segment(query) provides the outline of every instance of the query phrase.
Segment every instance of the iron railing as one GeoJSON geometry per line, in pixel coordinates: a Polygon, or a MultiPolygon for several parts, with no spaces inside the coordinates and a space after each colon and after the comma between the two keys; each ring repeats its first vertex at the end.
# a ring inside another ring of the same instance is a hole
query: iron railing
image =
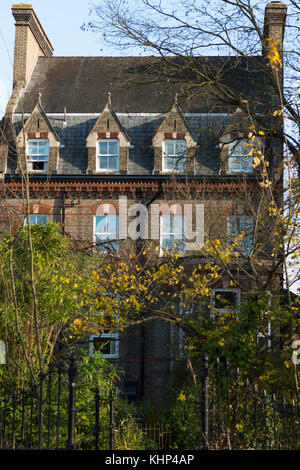
{"type": "Polygon", "coordinates": [[[71,353],[69,368],[64,368],[61,364],[55,365],[51,363],[47,373],[39,377],[39,383],[34,385],[30,384],[25,388],[0,397],[0,449],[82,449],[87,448],[98,449],[103,448],[111,450],[114,448],[114,434],[115,430],[114,417],[114,394],[112,389],[108,396],[103,396],[97,387],[90,394],[90,399],[82,406],[76,408],[76,391],[77,365],[75,356],[71,353]],[[85,416],[85,422],[82,424],[81,415],[85,416]]]}
{"type": "MultiPolygon", "coordinates": [[[[177,448],[176,442],[188,449],[237,449],[300,450],[300,423],[299,402],[290,393],[288,397],[278,391],[262,389],[238,369],[232,368],[227,360],[209,361],[205,354],[202,361],[201,378],[197,394],[191,394],[191,409],[197,423],[196,427],[189,426],[190,415],[176,430],[165,417],[164,421],[152,423],[144,423],[138,420],[137,425],[159,450],[165,450],[177,448]]],[[[61,364],[51,364],[46,374],[39,377],[39,383],[10,393],[0,397],[0,449],[97,449],[114,450],[116,431],[120,434],[121,428],[115,421],[115,400],[113,388],[105,396],[97,387],[88,393],[83,389],[84,399],[77,406],[76,393],[81,392],[78,377],[78,365],[74,355],[70,355],[68,368],[61,364]]],[[[188,406],[188,395],[185,402],[188,406]]]]}

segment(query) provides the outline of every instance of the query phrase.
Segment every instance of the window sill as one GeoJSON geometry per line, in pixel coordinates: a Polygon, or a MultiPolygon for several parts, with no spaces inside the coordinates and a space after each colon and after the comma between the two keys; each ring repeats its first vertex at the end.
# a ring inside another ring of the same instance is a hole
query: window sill
{"type": "Polygon", "coordinates": [[[232,171],[227,171],[228,176],[229,175],[233,175],[238,174],[236,175],[243,174],[253,174],[253,170],[240,170],[234,171],[236,170],[230,170],[232,171]]]}
{"type": "Polygon", "coordinates": [[[119,173],[120,171],[120,169],[114,170],[102,169],[98,169],[94,172],[97,173],[106,173],[104,174],[111,173],[119,173]]]}

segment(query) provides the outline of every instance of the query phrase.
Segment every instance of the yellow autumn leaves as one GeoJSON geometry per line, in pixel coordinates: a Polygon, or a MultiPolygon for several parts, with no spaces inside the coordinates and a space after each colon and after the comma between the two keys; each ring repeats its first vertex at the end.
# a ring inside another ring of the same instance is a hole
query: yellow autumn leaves
{"type": "Polygon", "coordinates": [[[268,175],[267,168],[269,167],[269,163],[266,159],[262,151],[263,147],[261,140],[260,140],[263,135],[264,137],[264,131],[259,130],[258,132],[255,131],[255,127],[256,126],[252,125],[248,134],[248,139],[249,143],[247,145],[250,149],[247,156],[252,156],[253,160],[253,164],[252,165],[254,169],[261,167],[260,177],[261,175],[262,179],[259,184],[262,188],[266,188],[270,187],[272,183],[268,175]]]}
{"type": "Polygon", "coordinates": [[[268,51],[267,58],[270,66],[274,69],[278,70],[278,68],[282,68],[282,63],[278,49],[278,42],[271,38],[266,38],[265,40],[268,51]]]}

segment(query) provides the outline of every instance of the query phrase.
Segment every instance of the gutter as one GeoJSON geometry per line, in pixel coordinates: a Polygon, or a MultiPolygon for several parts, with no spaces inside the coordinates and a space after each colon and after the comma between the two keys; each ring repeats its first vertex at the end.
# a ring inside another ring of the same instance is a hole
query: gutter
{"type": "MultiPolygon", "coordinates": [[[[49,175],[45,174],[41,175],[33,174],[29,176],[29,182],[43,182],[47,181],[52,183],[57,182],[85,182],[89,183],[96,182],[141,182],[145,181],[160,182],[172,182],[173,180],[170,175],[118,175],[111,174],[99,175],[62,175],[64,174],[49,175]]],[[[250,175],[192,175],[187,177],[186,175],[175,175],[174,180],[181,183],[187,181],[190,183],[195,182],[209,182],[224,183],[244,181],[244,180],[251,181],[257,181],[257,175],[250,175]]],[[[5,183],[14,182],[21,182],[22,180],[21,176],[17,174],[5,174],[4,179],[5,183]]]]}

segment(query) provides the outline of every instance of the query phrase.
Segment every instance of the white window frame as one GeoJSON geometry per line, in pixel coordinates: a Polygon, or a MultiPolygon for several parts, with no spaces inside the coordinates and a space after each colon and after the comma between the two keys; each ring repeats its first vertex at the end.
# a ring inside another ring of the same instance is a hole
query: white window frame
{"type": "Polygon", "coordinates": [[[49,163],[50,147],[49,139],[28,139],[27,144],[26,152],[28,165],[28,171],[33,172],[47,172],[49,163]],[[41,154],[38,152],[34,154],[29,154],[29,145],[32,143],[43,143],[47,142],[48,144],[48,154],[46,155],[41,154]],[[34,163],[43,163],[43,169],[33,169],[34,163]],[[34,157],[36,158],[31,158],[34,157]]]}
{"type": "Polygon", "coordinates": [[[97,236],[105,235],[109,236],[110,235],[115,235],[115,238],[109,239],[111,238],[107,238],[99,239],[103,241],[107,241],[111,240],[112,243],[116,243],[116,253],[118,253],[119,247],[119,216],[118,214],[114,214],[106,213],[108,214],[95,215],[94,218],[94,242],[96,246],[96,248],[100,250],[105,251],[105,246],[104,244],[102,249],[102,245],[97,245],[97,236]],[[104,217],[107,216],[112,216],[116,217],[116,233],[110,232],[96,232],[97,224],[97,217],[104,217]]]}
{"type": "Polygon", "coordinates": [[[165,139],[163,142],[163,160],[162,164],[163,172],[176,173],[185,173],[186,171],[186,167],[187,143],[185,139],[165,139]],[[183,156],[175,153],[173,154],[167,154],[165,148],[166,150],[166,144],[171,142],[174,143],[174,149],[176,143],[184,142],[185,144],[185,156],[183,159],[183,156]],[[176,163],[176,161],[180,164],[179,165],[183,162],[184,162],[184,168],[180,169],[179,167],[171,169],[166,167],[165,163],[167,158],[173,158],[176,163]]]}
{"type": "Polygon", "coordinates": [[[95,334],[91,334],[89,338],[89,353],[90,357],[103,357],[109,359],[114,359],[119,358],[119,333],[101,333],[100,336],[95,334]],[[104,339],[111,340],[109,341],[111,344],[113,340],[114,341],[115,349],[114,353],[105,354],[100,351],[94,351],[93,339],[95,338],[99,338],[104,339]]]}
{"type": "MultiPolygon", "coordinates": [[[[46,217],[46,223],[42,222],[39,222],[30,220],[30,225],[36,225],[41,224],[46,225],[49,221],[49,215],[47,214],[31,214],[29,215],[30,219],[34,217],[37,218],[40,216],[46,217]]],[[[28,221],[27,220],[27,216],[26,216],[24,221],[24,225],[27,225],[28,221]]]]}
{"type": "MultiPolygon", "coordinates": [[[[223,313],[227,312],[231,310],[231,308],[216,308],[215,305],[215,297],[217,292],[235,292],[237,295],[237,301],[236,310],[239,310],[241,303],[241,290],[238,288],[214,288],[216,289],[212,289],[212,293],[211,304],[215,310],[219,313],[223,313]]],[[[213,310],[211,313],[211,318],[215,320],[215,313],[213,310]]]]}
{"type": "Polygon", "coordinates": [[[249,173],[249,174],[253,173],[253,159],[252,155],[247,156],[250,151],[250,147],[247,147],[248,141],[249,140],[244,139],[240,139],[229,143],[228,148],[228,169],[229,173],[234,174],[245,173],[249,173]],[[243,154],[235,150],[238,145],[244,143],[247,148],[247,150],[245,154],[243,154]],[[234,158],[239,158],[240,166],[240,168],[232,168],[232,159],[234,158]],[[243,158],[245,158],[249,159],[249,167],[245,168],[242,168],[242,164],[243,158]]]}
{"type": "MultiPolygon", "coordinates": [[[[163,256],[164,249],[163,246],[163,241],[166,237],[168,235],[176,235],[176,232],[163,232],[163,220],[164,214],[161,214],[160,217],[160,256],[163,256]]],[[[168,214],[167,216],[171,217],[180,215],[182,218],[183,233],[181,238],[174,239],[174,243],[175,243],[177,239],[183,241],[184,246],[184,250],[179,250],[179,251],[184,253],[185,255],[185,219],[183,214],[168,214]]]]}
{"type": "Polygon", "coordinates": [[[119,172],[120,170],[120,143],[119,139],[111,139],[107,138],[109,139],[101,139],[97,140],[96,164],[96,170],[100,172],[119,172]],[[100,159],[101,157],[114,158],[118,157],[117,158],[118,163],[117,168],[112,169],[108,168],[101,168],[100,165],[100,159]],[[108,154],[101,154],[100,151],[100,144],[102,143],[106,143],[109,149],[109,143],[111,142],[116,142],[117,144],[117,152],[116,154],[112,154],[106,153],[108,154]]]}

